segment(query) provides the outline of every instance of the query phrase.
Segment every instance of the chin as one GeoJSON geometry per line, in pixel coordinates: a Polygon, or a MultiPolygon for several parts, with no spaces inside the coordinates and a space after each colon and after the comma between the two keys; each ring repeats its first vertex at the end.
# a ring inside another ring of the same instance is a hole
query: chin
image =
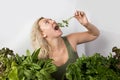
{"type": "Polygon", "coordinates": [[[58,37],[61,37],[63,33],[59,33],[61,34],[57,34],[58,37]]]}

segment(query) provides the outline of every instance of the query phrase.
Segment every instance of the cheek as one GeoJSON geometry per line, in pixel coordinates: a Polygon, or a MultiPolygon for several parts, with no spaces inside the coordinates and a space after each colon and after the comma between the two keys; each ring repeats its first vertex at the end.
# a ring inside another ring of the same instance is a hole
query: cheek
{"type": "Polygon", "coordinates": [[[50,29],[48,28],[43,30],[43,34],[47,34],[45,35],[50,36],[51,35],[53,31],[50,29]]]}
{"type": "Polygon", "coordinates": [[[41,28],[41,29],[44,35],[45,33],[47,36],[51,36],[51,33],[53,36],[54,33],[52,32],[54,32],[52,28],[53,27],[48,26],[42,27],[41,28]]]}
{"type": "Polygon", "coordinates": [[[40,30],[44,31],[48,31],[52,28],[49,26],[45,26],[40,28],[42,29],[40,30]]]}
{"type": "Polygon", "coordinates": [[[51,32],[52,29],[49,27],[47,27],[42,30],[47,33],[51,32]]]}

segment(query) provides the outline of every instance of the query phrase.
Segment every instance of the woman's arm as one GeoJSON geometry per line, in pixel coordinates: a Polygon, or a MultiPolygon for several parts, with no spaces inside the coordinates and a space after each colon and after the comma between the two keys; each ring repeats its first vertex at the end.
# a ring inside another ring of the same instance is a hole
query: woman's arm
{"type": "Polygon", "coordinates": [[[84,26],[87,30],[88,31],[83,32],[73,33],[67,36],[68,39],[72,46],[74,47],[78,44],[84,43],[87,42],[94,40],[98,37],[100,33],[97,27],[88,21],[88,20],[84,12],[80,11],[76,11],[74,17],[78,20],[80,24],[84,26]]]}
{"type": "Polygon", "coordinates": [[[90,33],[91,34],[95,36],[98,36],[99,35],[99,31],[96,27],[96,26],[90,23],[87,18],[84,12],[82,11],[76,11],[75,16],[75,17],[81,24],[82,25],[87,29],[90,33]]]}

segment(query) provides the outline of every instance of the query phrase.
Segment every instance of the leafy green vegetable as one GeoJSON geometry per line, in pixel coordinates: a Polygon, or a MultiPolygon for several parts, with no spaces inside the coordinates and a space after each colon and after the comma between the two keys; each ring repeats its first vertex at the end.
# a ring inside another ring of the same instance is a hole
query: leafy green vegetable
{"type": "MultiPolygon", "coordinates": [[[[29,50],[26,50],[26,57],[25,55],[19,56],[18,54],[14,54],[13,51],[8,48],[2,48],[0,51],[0,80],[56,80],[50,75],[57,70],[56,66],[52,63],[52,59],[38,59],[38,56],[40,49],[36,50],[31,54],[29,50]]],[[[112,52],[115,52],[115,55],[110,54],[110,56],[106,57],[103,56],[98,53],[96,53],[92,56],[86,56],[84,55],[76,60],[76,62],[69,64],[66,69],[66,73],[64,78],[63,79],[64,80],[65,77],[65,79],[70,80],[120,80],[120,49],[116,47],[113,47],[112,52]]]]}
{"type": "Polygon", "coordinates": [[[23,56],[19,56],[18,54],[15,55],[12,50],[9,50],[9,48],[2,48],[4,49],[0,50],[0,80],[54,80],[54,79],[51,75],[51,73],[55,72],[57,69],[55,65],[53,64],[51,59],[40,59],[39,61],[38,56],[40,49],[39,49],[35,51],[31,54],[29,50],[26,50],[26,56],[22,55],[23,56]]]}
{"type": "MultiPolygon", "coordinates": [[[[25,80],[51,80],[55,79],[51,76],[51,72],[52,73],[56,71],[56,67],[53,63],[52,65],[52,60],[50,59],[42,59],[38,60],[38,54],[40,50],[40,49],[37,50],[32,53],[32,55],[30,55],[30,51],[29,53],[28,49],[26,53],[29,54],[23,58],[19,56],[17,56],[17,60],[20,60],[21,63],[18,64],[18,71],[20,74],[18,76],[20,80],[24,79],[25,80]]],[[[18,62],[20,61],[15,61],[18,62]]]]}
{"type": "Polygon", "coordinates": [[[65,20],[61,20],[63,21],[60,23],[58,23],[59,27],[66,27],[64,26],[68,27],[69,23],[69,22],[73,17],[73,16],[65,20]]]}
{"type": "Polygon", "coordinates": [[[0,51],[0,80],[3,79],[1,80],[6,80],[7,77],[9,72],[11,69],[11,65],[12,61],[14,61],[15,56],[13,52],[13,51],[8,48],[2,48],[0,51]]]}
{"type": "Polygon", "coordinates": [[[71,63],[66,69],[66,78],[69,80],[120,80],[120,68],[119,70],[116,66],[117,62],[112,56],[106,57],[101,56],[99,53],[97,53],[92,56],[83,56],[78,59],[77,60],[75,63],[71,63]]]}
{"type": "Polygon", "coordinates": [[[18,75],[18,70],[16,65],[18,65],[13,61],[11,65],[11,69],[8,75],[8,79],[11,80],[19,80],[18,75]]]}

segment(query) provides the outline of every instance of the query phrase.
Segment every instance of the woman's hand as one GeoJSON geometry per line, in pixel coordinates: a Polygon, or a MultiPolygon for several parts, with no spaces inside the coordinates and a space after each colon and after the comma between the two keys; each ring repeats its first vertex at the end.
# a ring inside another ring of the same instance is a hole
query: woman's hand
{"type": "Polygon", "coordinates": [[[76,11],[74,16],[83,26],[87,26],[88,22],[89,23],[85,13],[82,11],[76,11]]]}

